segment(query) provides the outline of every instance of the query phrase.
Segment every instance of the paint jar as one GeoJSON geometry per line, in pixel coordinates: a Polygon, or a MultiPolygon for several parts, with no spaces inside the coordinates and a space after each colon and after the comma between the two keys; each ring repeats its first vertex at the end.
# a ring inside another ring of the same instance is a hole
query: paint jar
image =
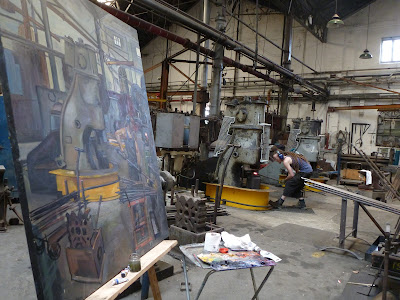
{"type": "Polygon", "coordinates": [[[141,270],[140,257],[137,253],[132,253],[130,256],[129,261],[129,265],[128,265],[131,272],[139,272],[141,270]]]}

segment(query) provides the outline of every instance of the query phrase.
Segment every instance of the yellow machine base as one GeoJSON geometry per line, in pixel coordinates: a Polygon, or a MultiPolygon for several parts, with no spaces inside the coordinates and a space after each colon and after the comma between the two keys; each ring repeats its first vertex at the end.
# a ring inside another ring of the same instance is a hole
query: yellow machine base
{"type": "MultiPolygon", "coordinates": [[[[262,184],[260,189],[252,189],[229,186],[224,185],[221,197],[221,199],[225,199],[237,203],[226,202],[227,206],[235,207],[248,210],[268,210],[271,208],[267,208],[269,199],[269,187],[262,184]]],[[[206,189],[205,193],[207,197],[215,198],[216,188],[220,184],[206,183],[206,189]]],[[[211,201],[215,201],[212,198],[211,201]]]]}
{"type": "MultiPolygon", "coordinates": [[[[85,192],[85,197],[87,201],[94,202],[99,201],[101,195],[102,197],[102,201],[114,200],[119,198],[119,181],[118,173],[115,171],[103,174],[89,174],[83,171],[79,177],[85,189],[96,186],[104,185],[104,186],[87,190],[85,192]]],[[[74,171],[62,169],[59,169],[48,172],[56,175],[57,190],[61,192],[63,196],[67,194],[67,188],[69,193],[77,191],[77,179],[74,171]]],[[[81,193],[81,198],[84,195],[81,193]]]]}

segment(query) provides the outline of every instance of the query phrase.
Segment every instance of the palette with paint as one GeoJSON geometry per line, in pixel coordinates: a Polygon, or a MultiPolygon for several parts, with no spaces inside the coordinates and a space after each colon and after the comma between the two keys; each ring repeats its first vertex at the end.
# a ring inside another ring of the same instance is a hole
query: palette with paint
{"type": "Polygon", "coordinates": [[[270,266],[277,264],[272,260],[265,258],[258,253],[253,251],[230,251],[227,253],[203,253],[196,255],[199,260],[211,266],[211,268],[217,271],[240,269],[248,268],[270,266]]]}

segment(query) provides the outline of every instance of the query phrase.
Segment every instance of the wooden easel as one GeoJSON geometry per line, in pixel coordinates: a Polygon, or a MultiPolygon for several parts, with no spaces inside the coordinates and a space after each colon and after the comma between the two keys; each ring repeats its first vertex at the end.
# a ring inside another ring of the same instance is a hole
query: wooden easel
{"type": "MultiPolygon", "coordinates": [[[[114,299],[125,290],[139,278],[148,270],[148,273],[150,284],[152,290],[153,296],[155,300],[161,300],[161,294],[159,290],[158,282],[154,268],[154,264],[158,261],[170,251],[173,247],[177,245],[177,240],[164,240],[159,244],[143,256],[141,258],[141,271],[133,273],[131,272],[127,274],[128,281],[117,285],[112,285],[113,279],[112,279],[105,284],[88,297],[87,296],[86,300],[110,300],[114,299]]],[[[119,274],[114,278],[119,278],[121,276],[119,274]]]]}

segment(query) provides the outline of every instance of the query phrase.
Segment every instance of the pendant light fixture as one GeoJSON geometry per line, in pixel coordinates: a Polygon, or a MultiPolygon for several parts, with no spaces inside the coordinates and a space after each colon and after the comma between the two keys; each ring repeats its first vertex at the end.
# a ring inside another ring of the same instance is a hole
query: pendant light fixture
{"type": "Polygon", "coordinates": [[[372,55],[367,48],[368,42],[369,25],[370,6],[369,4],[368,9],[368,16],[367,29],[366,44],[366,48],[363,53],[358,57],[361,59],[371,59],[373,57],[372,55]]]}
{"type": "Polygon", "coordinates": [[[332,18],[327,24],[327,28],[338,28],[344,25],[344,23],[341,19],[337,13],[337,0],[335,0],[335,13],[332,18]]]}

